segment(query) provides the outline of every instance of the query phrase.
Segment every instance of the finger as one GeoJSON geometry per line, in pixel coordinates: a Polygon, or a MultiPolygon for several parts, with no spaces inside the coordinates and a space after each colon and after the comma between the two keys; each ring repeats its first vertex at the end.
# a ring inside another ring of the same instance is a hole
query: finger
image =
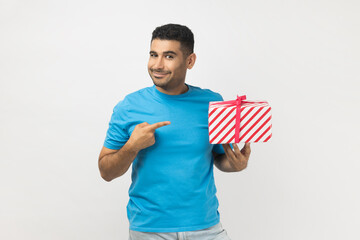
{"type": "Polygon", "coordinates": [[[232,158],[236,156],[235,155],[232,149],[231,148],[230,144],[222,144],[223,147],[225,152],[227,155],[228,156],[232,158]]]}
{"type": "Polygon", "coordinates": [[[235,155],[238,156],[241,154],[240,150],[237,144],[235,143],[232,144],[232,145],[234,149],[235,155]]]}
{"type": "Polygon", "coordinates": [[[248,142],[246,143],[245,144],[241,151],[245,156],[249,156],[251,152],[250,143],[248,142]]]}
{"type": "Polygon", "coordinates": [[[156,129],[170,124],[170,121],[162,121],[164,122],[160,122],[152,124],[148,127],[153,130],[154,130],[156,129]]]}

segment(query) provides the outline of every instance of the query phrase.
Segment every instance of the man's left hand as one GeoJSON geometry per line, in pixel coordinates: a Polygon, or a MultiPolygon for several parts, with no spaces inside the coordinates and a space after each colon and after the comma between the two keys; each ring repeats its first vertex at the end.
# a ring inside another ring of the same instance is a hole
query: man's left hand
{"type": "Polygon", "coordinates": [[[245,143],[244,147],[240,150],[237,144],[233,143],[232,145],[234,149],[233,151],[230,145],[231,144],[222,144],[223,147],[227,158],[229,163],[235,171],[240,171],[246,168],[250,155],[251,151],[250,147],[250,143],[245,143]]]}

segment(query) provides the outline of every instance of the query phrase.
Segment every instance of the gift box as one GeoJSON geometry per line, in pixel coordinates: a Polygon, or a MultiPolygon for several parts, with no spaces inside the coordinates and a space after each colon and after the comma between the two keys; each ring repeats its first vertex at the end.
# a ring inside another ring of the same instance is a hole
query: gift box
{"type": "Polygon", "coordinates": [[[236,143],[243,142],[267,142],[272,136],[271,127],[272,129],[271,118],[272,118],[271,109],[267,101],[252,101],[246,100],[246,95],[238,97],[237,95],[237,99],[232,101],[224,101],[210,102],[209,105],[208,119],[209,127],[209,143],[214,144],[236,143]]]}

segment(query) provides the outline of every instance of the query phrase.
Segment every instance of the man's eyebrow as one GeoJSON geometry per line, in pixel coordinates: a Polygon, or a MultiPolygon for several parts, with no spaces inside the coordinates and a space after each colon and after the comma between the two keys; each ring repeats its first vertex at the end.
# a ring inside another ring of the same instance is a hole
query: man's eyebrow
{"type": "MultiPolygon", "coordinates": [[[[163,54],[169,54],[178,55],[173,51],[167,51],[163,52],[163,54]]],[[[157,54],[157,52],[153,51],[148,52],[151,54],[157,54]]]]}
{"type": "Polygon", "coordinates": [[[165,51],[164,54],[170,54],[177,55],[175,52],[171,51],[165,51]]]}

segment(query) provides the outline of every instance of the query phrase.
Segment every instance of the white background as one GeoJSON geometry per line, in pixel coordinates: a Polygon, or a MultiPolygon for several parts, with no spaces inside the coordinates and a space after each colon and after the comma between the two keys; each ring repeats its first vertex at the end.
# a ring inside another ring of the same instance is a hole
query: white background
{"type": "Polygon", "coordinates": [[[87,0],[57,1],[8,1],[0,0],[0,226],[0,239],[128,239],[128,223],[126,212],[130,182],[130,170],[123,176],[109,183],[100,178],[97,162],[113,108],[127,94],[153,84],[146,70],[151,34],[155,27],[168,23],[178,23],[186,25],[194,32],[197,61],[194,68],[188,72],[186,83],[221,93],[225,100],[232,100],[239,94],[246,94],[249,99],[269,100],[273,110],[273,139],[267,144],[252,144],[252,155],[247,169],[238,173],[224,173],[214,169],[222,224],[232,239],[274,240],[319,239],[360,239],[358,228],[360,220],[359,163],[360,46],[360,4],[357,0],[255,1],[91,1],[87,0]]]}

